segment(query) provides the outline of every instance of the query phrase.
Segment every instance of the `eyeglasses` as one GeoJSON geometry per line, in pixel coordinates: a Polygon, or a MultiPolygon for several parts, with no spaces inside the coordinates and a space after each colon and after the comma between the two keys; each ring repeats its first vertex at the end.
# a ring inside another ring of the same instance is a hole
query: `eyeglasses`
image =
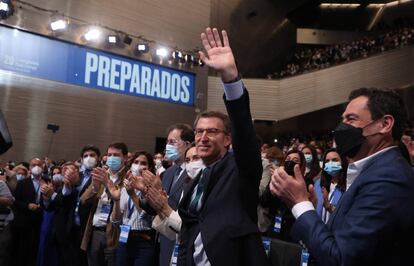
{"type": "Polygon", "coordinates": [[[167,144],[174,145],[175,146],[179,144],[177,143],[179,143],[183,140],[169,139],[171,140],[167,140],[167,144]]]}
{"type": "Polygon", "coordinates": [[[204,129],[200,128],[198,128],[194,130],[194,134],[199,137],[203,135],[205,131],[207,137],[213,137],[218,134],[221,133],[227,133],[226,131],[215,128],[208,128],[204,129]]]}

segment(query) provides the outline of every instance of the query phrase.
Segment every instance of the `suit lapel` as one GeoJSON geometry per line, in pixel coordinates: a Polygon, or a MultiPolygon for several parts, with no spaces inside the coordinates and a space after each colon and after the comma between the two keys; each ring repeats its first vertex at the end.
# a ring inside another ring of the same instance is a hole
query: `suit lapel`
{"type": "Polygon", "coordinates": [[[336,208],[334,212],[330,217],[328,223],[330,229],[333,225],[335,219],[340,210],[341,206],[343,205],[344,199],[346,200],[347,195],[351,194],[348,192],[350,191],[359,185],[359,183],[363,181],[365,172],[372,167],[375,167],[375,163],[379,161],[381,162],[384,157],[389,156],[398,156],[399,153],[397,148],[393,148],[369,160],[364,166],[360,173],[357,177],[354,182],[348,190],[348,191],[345,191],[338,203],[336,208]]]}
{"type": "MultiPolygon", "coordinates": [[[[172,187],[170,191],[170,195],[172,195],[177,192],[177,190],[181,189],[187,175],[185,169],[178,178],[178,179],[174,185],[172,187]]],[[[174,178],[174,176],[173,175],[172,182],[174,178]]]]}
{"type": "Polygon", "coordinates": [[[168,192],[172,191],[170,190],[171,186],[172,183],[174,178],[174,174],[178,166],[174,164],[174,165],[169,168],[164,174],[162,181],[163,185],[165,191],[167,191],[170,196],[170,193],[168,192]]]}

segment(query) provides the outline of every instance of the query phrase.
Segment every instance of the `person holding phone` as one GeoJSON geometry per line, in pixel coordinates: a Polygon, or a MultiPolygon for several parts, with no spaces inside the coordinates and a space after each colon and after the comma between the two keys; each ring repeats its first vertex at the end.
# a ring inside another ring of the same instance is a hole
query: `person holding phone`
{"type": "MultiPolygon", "coordinates": [[[[269,188],[269,183],[260,199],[260,206],[264,208],[268,209],[269,217],[272,222],[266,233],[269,237],[278,239],[289,242],[293,242],[290,236],[290,229],[294,221],[294,218],[291,213],[288,207],[278,198],[272,195],[269,188]]],[[[291,149],[293,150],[288,151],[284,158],[283,158],[281,166],[283,166],[286,172],[293,173],[294,165],[299,165],[299,166],[303,175],[305,173],[306,165],[306,160],[304,154],[300,151],[296,149],[291,149]]],[[[311,182],[310,178],[307,182],[311,182]]]]}

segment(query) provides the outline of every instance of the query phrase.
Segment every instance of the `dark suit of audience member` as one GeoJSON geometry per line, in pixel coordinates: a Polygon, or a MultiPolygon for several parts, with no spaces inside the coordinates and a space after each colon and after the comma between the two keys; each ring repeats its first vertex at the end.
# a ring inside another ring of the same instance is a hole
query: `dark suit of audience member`
{"type": "Polygon", "coordinates": [[[73,189],[64,188],[58,191],[56,197],[52,199],[47,207],[47,211],[55,212],[52,229],[52,238],[56,246],[58,254],[59,265],[87,265],[86,253],[80,249],[81,241],[88,217],[90,209],[89,207],[81,204],[79,199],[91,182],[91,178],[89,177],[90,171],[88,171],[88,177],[85,177],[85,171],[79,172],[80,179],[79,184],[73,189]],[[89,178],[84,182],[82,181],[86,178],[89,178]]]}
{"type": "MultiPolygon", "coordinates": [[[[162,182],[163,188],[167,193],[169,197],[168,202],[169,206],[174,210],[177,210],[180,199],[187,177],[187,172],[178,165],[173,165],[164,172],[163,175],[162,182]],[[179,173],[179,177],[174,185],[173,183],[174,177],[179,173]]],[[[160,257],[159,266],[169,266],[175,242],[174,240],[171,240],[159,233],[160,247],[160,257]]]]}
{"type": "Polygon", "coordinates": [[[12,263],[18,266],[34,265],[38,249],[40,229],[42,218],[42,211],[40,208],[34,211],[28,209],[30,203],[35,204],[39,204],[40,196],[39,198],[38,190],[36,190],[31,177],[18,181],[15,192],[15,200],[14,204],[15,214],[15,219],[12,227],[13,237],[13,248],[12,263]]]}

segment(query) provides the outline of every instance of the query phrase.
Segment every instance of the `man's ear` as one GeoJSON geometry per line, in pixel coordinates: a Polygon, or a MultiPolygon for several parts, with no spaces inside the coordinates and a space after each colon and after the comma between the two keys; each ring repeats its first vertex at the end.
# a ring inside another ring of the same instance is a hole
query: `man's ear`
{"type": "Polygon", "coordinates": [[[232,143],[232,139],[230,134],[226,134],[224,139],[224,143],[225,147],[229,148],[229,147],[232,143]]]}
{"type": "Polygon", "coordinates": [[[392,135],[392,131],[394,124],[395,121],[393,116],[389,115],[386,115],[382,118],[381,123],[381,131],[380,129],[379,133],[386,134],[391,133],[392,135]]]}

